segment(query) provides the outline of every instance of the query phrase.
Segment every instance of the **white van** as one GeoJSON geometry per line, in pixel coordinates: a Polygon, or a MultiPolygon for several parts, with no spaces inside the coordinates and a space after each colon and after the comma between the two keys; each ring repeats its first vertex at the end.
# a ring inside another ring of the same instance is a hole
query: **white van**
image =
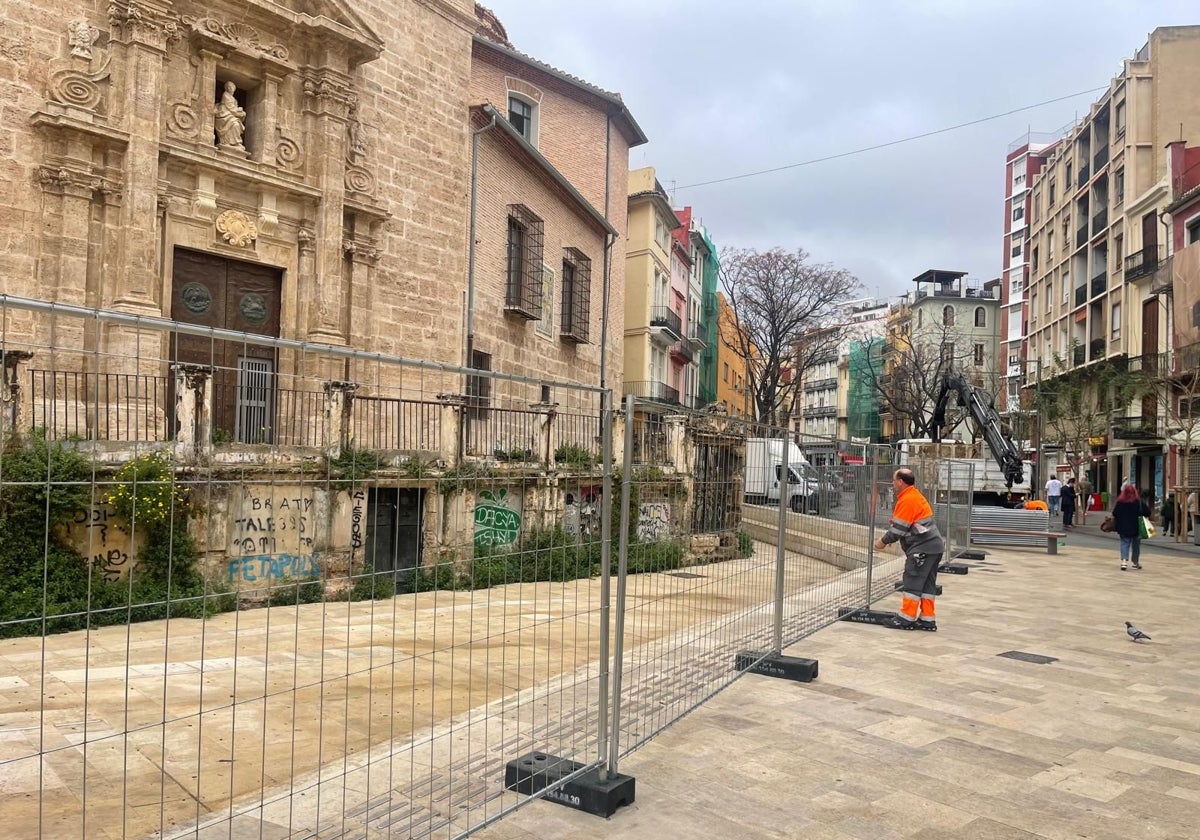
{"type": "MultiPolygon", "coordinates": [[[[751,438],[747,440],[744,494],[746,501],[779,505],[784,442],[777,438],[751,438]]],[[[831,506],[837,506],[840,500],[839,495],[828,482],[822,482],[819,476],[796,443],[788,441],[788,505],[794,512],[821,513],[831,506]]]]}

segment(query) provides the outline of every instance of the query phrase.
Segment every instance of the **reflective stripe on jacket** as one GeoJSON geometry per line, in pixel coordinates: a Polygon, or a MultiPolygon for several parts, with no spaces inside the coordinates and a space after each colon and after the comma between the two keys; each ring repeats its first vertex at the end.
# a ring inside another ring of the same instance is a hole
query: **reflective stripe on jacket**
{"type": "Polygon", "coordinates": [[[922,553],[936,554],[945,552],[945,543],[937,527],[930,504],[915,486],[910,485],[900,493],[895,502],[892,518],[888,529],[881,538],[885,545],[899,541],[905,554],[922,553]]]}

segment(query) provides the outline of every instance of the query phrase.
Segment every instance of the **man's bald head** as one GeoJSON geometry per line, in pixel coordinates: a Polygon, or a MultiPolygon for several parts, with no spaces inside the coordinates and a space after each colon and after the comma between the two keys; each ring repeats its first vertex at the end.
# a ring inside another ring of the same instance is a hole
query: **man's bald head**
{"type": "Polygon", "coordinates": [[[914,486],[916,480],[915,475],[910,468],[901,468],[896,471],[893,477],[895,481],[898,481],[908,486],[914,486]]]}

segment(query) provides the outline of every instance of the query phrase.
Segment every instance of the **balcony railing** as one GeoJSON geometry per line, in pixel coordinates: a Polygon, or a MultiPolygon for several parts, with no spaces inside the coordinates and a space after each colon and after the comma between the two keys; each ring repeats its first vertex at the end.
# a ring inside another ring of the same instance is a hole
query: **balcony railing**
{"type": "Polygon", "coordinates": [[[1165,252],[1164,247],[1160,246],[1156,249],[1145,249],[1134,252],[1125,258],[1124,265],[1124,276],[1127,281],[1137,279],[1151,274],[1157,270],[1163,261],[1165,252]]]}
{"type": "Polygon", "coordinates": [[[837,377],[830,377],[821,379],[808,381],[804,383],[804,391],[816,391],[836,389],[837,385],[837,377]]]}
{"type": "Polygon", "coordinates": [[[1092,218],[1092,235],[1096,236],[1103,232],[1106,228],[1108,223],[1107,213],[1107,209],[1102,209],[1092,218]]]}
{"type": "Polygon", "coordinates": [[[1087,302],[1088,287],[1086,285],[1075,288],[1074,293],[1074,306],[1077,307],[1082,306],[1087,302]]]}
{"type": "Polygon", "coordinates": [[[1104,358],[1106,354],[1106,339],[1102,338],[1098,338],[1089,342],[1089,361],[1095,361],[1104,358]]]}
{"type": "Polygon", "coordinates": [[[34,428],[44,428],[48,439],[72,439],[154,442],[174,436],[174,403],[168,400],[169,381],[165,376],[38,370],[30,370],[32,420],[34,428]]]}
{"type": "Polygon", "coordinates": [[[1086,223],[1078,228],[1075,241],[1076,248],[1079,248],[1086,244],[1088,240],[1088,233],[1089,229],[1086,223]]]}
{"type": "Polygon", "coordinates": [[[1083,165],[1078,174],[1077,184],[1078,188],[1084,187],[1090,179],[1090,171],[1088,165],[1083,165]]]}
{"type": "Polygon", "coordinates": [[[716,292],[706,292],[703,297],[703,313],[705,317],[716,316],[718,307],[716,292]]]}
{"type": "Polygon", "coordinates": [[[829,405],[825,406],[821,406],[805,408],[804,415],[807,418],[812,418],[831,417],[836,416],[837,408],[835,405],[829,405]]]}
{"type": "Polygon", "coordinates": [[[701,322],[693,322],[689,327],[689,339],[695,348],[699,350],[708,346],[708,335],[706,326],[701,322]]]}
{"type": "Polygon", "coordinates": [[[932,292],[924,289],[918,290],[915,299],[919,300],[930,296],[944,298],[966,298],[987,300],[992,299],[999,299],[999,290],[995,288],[980,288],[972,287],[967,289],[951,288],[935,288],[932,292]]]}
{"type": "Polygon", "coordinates": [[[648,381],[625,381],[623,394],[671,405],[679,405],[680,401],[678,390],[662,382],[652,380],[648,381]]]}
{"type": "Polygon", "coordinates": [[[1072,348],[1072,361],[1074,366],[1080,366],[1084,364],[1086,360],[1085,356],[1086,352],[1086,348],[1081,345],[1072,348]]]}
{"type": "Polygon", "coordinates": [[[1095,155],[1093,161],[1093,167],[1097,172],[1109,161],[1109,151],[1106,144],[1100,148],[1100,149],[1095,155]]]}
{"type": "Polygon", "coordinates": [[[657,306],[652,309],[650,321],[650,326],[662,328],[676,339],[683,338],[681,317],[667,306],[657,306]]]}
{"type": "Polygon", "coordinates": [[[1107,287],[1107,273],[1101,273],[1090,280],[1090,296],[1094,298],[1105,292],[1107,287]]]}
{"type": "Polygon", "coordinates": [[[1161,436],[1159,417],[1133,416],[1113,416],[1112,421],[1112,431],[1113,437],[1124,440],[1158,440],[1161,436]]]}
{"type": "Polygon", "coordinates": [[[670,352],[672,356],[679,359],[685,363],[690,363],[694,358],[694,352],[690,340],[682,339],[672,345],[670,352]]]}

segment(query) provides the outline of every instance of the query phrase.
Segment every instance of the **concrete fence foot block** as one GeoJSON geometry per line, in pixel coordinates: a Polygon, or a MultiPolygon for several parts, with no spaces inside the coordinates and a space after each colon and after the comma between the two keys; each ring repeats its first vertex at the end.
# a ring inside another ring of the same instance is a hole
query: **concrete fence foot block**
{"type": "Polygon", "coordinates": [[[801,682],[810,682],[818,677],[819,664],[817,660],[758,651],[742,651],[736,655],[735,666],[737,670],[801,682]]]}
{"type": "MultiPolygon", "coordinates": [[[[604,780],[599,769],[591,769],[543,795],[545,799],[591,814],[608,818],[621,807],[633,804],[635,797],[635,777],[617,773],[604,780]]],[[[508,762],[505,771],[505,788],[522,794],[533,795],[561,782],[586,766],[581,763],[547,754],[534,752],[508,762]]]]}

